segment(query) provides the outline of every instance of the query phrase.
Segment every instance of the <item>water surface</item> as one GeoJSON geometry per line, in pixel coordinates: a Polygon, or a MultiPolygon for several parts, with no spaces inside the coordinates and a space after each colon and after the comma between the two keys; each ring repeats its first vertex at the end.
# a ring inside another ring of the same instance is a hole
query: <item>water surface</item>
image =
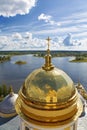
{"type": "MultiPolygon", "coordinates": [[[[35,57],[32,55],[22,55],[20,56],[13,56],[11,59],[11,61],[5,62],[0,64],[0,84],[5,84],[14,86],[13,87],[15,92],[18,92],[19,88],[21,87],[23,83],[25,78],[34,70],[41,67],[44,63],[44,59],[39,57],[35,57]],[[27,64],[19,65],[14,63],[19,60],[23,60],[27,62],[27,64]]],[[[74,57],[55,57],[57,58],[53,58],[52,61],[53,64],[60,69],[61,69],[67,73],[72,79],[75,83],[79,81],[81,82],[86,89],[87,91],[87,62],[85,63],[73,63],[68,61],[74,57]]]]}

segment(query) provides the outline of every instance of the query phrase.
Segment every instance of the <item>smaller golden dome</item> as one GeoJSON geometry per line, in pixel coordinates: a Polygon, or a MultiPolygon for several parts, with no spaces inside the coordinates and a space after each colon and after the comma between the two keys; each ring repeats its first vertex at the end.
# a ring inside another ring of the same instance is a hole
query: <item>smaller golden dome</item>
{"type": "Polygon", "coordinates": [[[15,94],[13,91],[12,86],[10,92],[5,98],[4,98],[2,102],[0,102],[0,117],[7,118],[12,117],[16,115],[17,115],[15,108],[15,103],[18,96],[18,94],[15,94]]]}

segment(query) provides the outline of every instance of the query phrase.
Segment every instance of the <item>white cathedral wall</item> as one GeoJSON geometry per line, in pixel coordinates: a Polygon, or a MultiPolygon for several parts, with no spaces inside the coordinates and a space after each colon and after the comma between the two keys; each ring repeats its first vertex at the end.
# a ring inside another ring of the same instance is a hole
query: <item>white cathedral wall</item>
{"type": "Polygon", "coordinates": [[[57,126],[53,128],[54,127],[50,128],[42,127],[38,125],[38,126],[34,124],[28,122],[21,118],[20,119],[20,130],[77,130],[77,121],[74,121],[66,125],[62,126],[60,127],[62,128],[58,128],[57,126]],[[27,127],[27,128],[26,129],[26,127],[27,127]]]}

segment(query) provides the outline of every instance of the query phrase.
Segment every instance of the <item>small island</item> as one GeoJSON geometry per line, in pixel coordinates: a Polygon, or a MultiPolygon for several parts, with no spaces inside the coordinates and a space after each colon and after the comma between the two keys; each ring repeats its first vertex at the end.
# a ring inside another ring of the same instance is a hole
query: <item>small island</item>
{"type": "Polygon", "coordinates": [[[28,62],[24,61],[18,60],[20,61],[16,61],[15,64],[22,65],[22,64],[26,64],[28,62]]]}
{"type": "Polygon", "coordinates": [[[87,62],[87,57],[81,56],[76,56],[75,59],[74,59],[69,62],[87,62]]]}

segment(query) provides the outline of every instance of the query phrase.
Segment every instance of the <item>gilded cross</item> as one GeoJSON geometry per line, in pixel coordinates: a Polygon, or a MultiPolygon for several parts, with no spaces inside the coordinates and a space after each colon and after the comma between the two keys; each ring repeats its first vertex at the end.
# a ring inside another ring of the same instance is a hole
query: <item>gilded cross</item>
{"type": "Polygon", "coordinates": [[[46,39],[48,42],[48,50],[50,45],[49,43],[51,39],[49,37],[46,39]]]}

